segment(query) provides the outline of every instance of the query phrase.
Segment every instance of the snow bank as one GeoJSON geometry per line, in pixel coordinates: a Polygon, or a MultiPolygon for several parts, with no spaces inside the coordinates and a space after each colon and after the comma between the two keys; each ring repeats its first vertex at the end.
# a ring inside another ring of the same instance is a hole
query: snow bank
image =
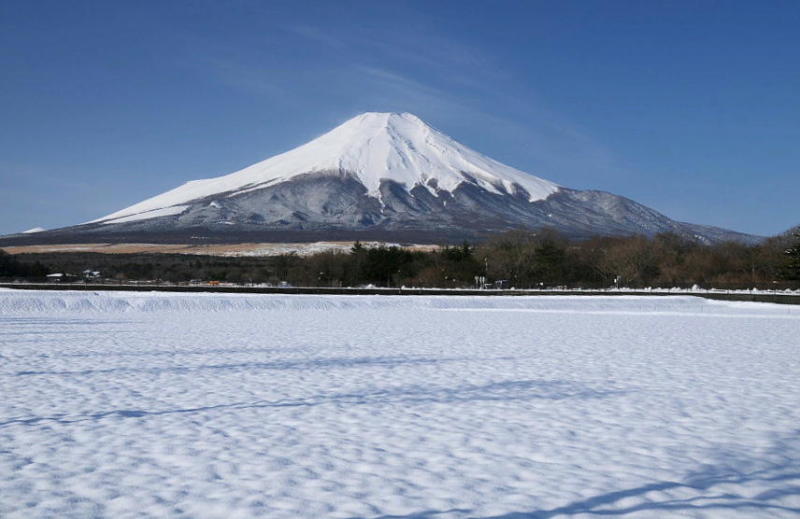
{"type": "Polygon", "coordinates": [[[691,296],[465,296],[303,295],[142,292],[29,291],[9,289],[0,291],[0,315],[20,314],[150,312],[225,312],[291,310],[350,310],[355,311],[373,309],[401,310],[422,309],[446,311],[504,311],[562,313],[566,312],[621,314],[711,314],[725,309],[726,315],[771,315],[777,310],[780,314],[800,315],[800,308],[762,303],[713,301],[691,296]]]}

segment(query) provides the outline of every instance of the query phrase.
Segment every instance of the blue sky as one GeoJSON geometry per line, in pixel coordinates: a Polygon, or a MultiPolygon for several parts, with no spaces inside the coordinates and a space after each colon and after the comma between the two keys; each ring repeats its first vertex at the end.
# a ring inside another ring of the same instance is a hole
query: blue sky
{"type": "Polygon", "coordinates": [[[363,111],[410,111],[458,140],[498,160],[571,188],[604,190],[627,196],[680,220],[721,226],[758,234],[776,234],[800,222],[800,4],[796,1],[586,2],[397,2],[135,1],[57,2],[4,0],[0,10],[0,233],[71,225],[99,217],[190,180],[221,175],[297,146],[363,111]]]}

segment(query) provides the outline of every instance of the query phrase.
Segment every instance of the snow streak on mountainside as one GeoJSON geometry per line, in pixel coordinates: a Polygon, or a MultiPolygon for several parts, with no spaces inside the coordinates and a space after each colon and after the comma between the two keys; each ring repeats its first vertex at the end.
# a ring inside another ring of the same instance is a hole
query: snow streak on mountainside
{"type": "Polygon", "coordinates": [[[409,190],[417,186],[424,186],[436,197],[439,191],[451,192],[464,182],[473,182],[490,192],[498,194],[517,194],[523,188],[528,201],[541,200],[558,190],[557,185],[502,164],[459,143],[431,127],[414,115],[407,113],[364,113],[304,145],[225,176],[189,182],[177,188],[96,220],[93,222],[121,223],[121,219],[138,215],[142,219],[165,215],[168,208],[174,208],[174,215],[185,209],[181,204],[219,194],[229,197],[284,182],[303,174],[324,172],[346,172],[353,175],[367,190],[369,196],[381,198],[380,183],[385,180],[397,182],[409,190]]]}

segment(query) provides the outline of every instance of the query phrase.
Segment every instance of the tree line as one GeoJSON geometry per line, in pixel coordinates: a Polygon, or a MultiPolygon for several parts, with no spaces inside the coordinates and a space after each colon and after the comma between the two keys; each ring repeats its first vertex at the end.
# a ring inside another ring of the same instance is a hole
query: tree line
{"type": "Polygon", "coordinates": [[[129,254],[55,253],[10,255],[0,252],[0,278],[41,280],[47,272],[62,272],[78,278],[84,269],[99,270],[103,278],[124,281],[158,280],[172,282],[287,283],[296,286],[391,286],[460,288],[481,285],[506,288],[569,287],[593,288],[619,286],[638,288],[651,287],[782,288],[800,287],[800,234],[799,230],[769,239],[755,245],[730,242],[712,245],[704,245],[673,234],[660,234],[654,237],[599,237],[583,241],[572,241],[551,230],[507,232],[479,244],[444,245],[430,252],[395,246],[364,247],[358,242],[348,251],[323,252],[307,256],[293,254],[265,257],[228,257],[169,254],[129,254]]]}

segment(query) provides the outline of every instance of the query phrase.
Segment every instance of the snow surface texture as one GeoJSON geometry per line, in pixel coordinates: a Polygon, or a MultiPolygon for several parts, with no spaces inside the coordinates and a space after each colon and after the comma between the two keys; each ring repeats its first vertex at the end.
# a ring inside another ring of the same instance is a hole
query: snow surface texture
{"type": "Polygon", "coordinates": [[[0,291],[0,517],[60,517],[481,518],[508,519],[624,515],[628,517],[797,517],[800,512],[800,308],[792,306],[714,302],[692,297],[444,297],[304,296],[0,291]]]}
{"type": "Polygon", "coordinates": [[[515,194],[518,185],[528,192],[530,202],[544,199],[559,189],[556,184],[509,167],[463,145],[431,127],[414,115],[407,113],[381,113],[369,112],[351,119],[327,133],[299,147],[225,176],[188,182],[181,186],[94,221],[108,223],[119,223],[179,213],[185,209],[182,204],[216,195],[231,196],[277,184],[307,173],[347,172],[354,174],[367,189],[369,196],[380,197],[380,182],[386,178],[404,185],[408,191],[418,184],[436,194],[441,190],[451,192],[464,181],[472,180],[492,193],[515,194]],[[175,207],[172,212],[160,213],[156,211],[175,207]]]}

